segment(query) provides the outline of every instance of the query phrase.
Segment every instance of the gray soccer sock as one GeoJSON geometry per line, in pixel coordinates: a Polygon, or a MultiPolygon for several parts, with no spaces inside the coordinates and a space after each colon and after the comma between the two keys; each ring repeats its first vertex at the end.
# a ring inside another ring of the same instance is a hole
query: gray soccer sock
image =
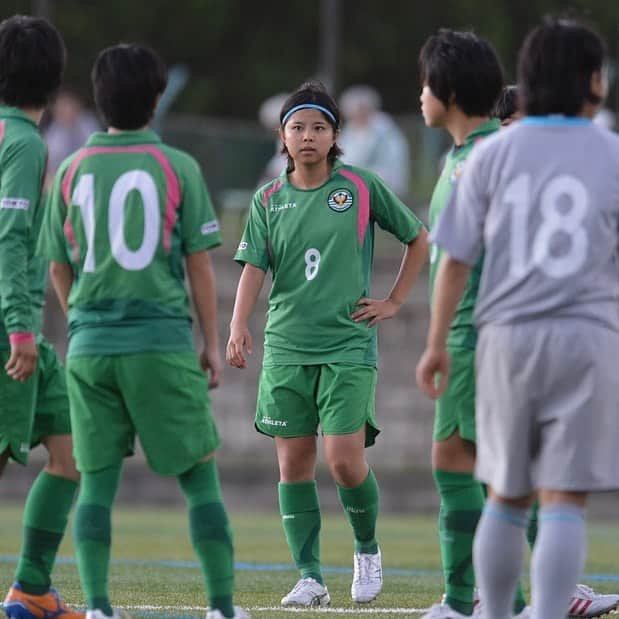
{"type": "Polygon", "coordinates": [[[486,504],[475,535],[473,554],[475,571],[483,602],[484,616],[494,619],[510,619],[515,595],[523,564],[526,541],[525,535],[528,518],[526,509],[517,508],[489,499],[486,504]]]}
{"type": "Polygon", "coordinates": [[[531,561],[532,613],[532,619],[563,619],[567,614],[571,596],[584,568],[586,557],[586,527],[584,509],[571,504],[558,504],[541,508],[539,512],[539,530],[531,561]]]}

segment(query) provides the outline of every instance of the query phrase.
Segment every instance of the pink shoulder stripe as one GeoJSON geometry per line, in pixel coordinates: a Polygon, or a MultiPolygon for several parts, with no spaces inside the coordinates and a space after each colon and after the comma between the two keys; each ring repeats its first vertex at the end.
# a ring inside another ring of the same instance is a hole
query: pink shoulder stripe
{"type": "Polygon", "coordinates": [[[3,120],[1,121],[0,122],[0,146],[3,141],[5,136],[5,121],[3,120]]]}
{"type": "MultiPolygon", "coordinates": [[[[163,246],[165,250],[169,252],[171,245],[171,233],[177,219],[177,213],[181,198],[180,182],[169,161],[162,151],[154,146],[146,144],[147,145],[107,147],[87,147],[80,150],[75,157],[69,167],[62,182],[62,193],[65,205],[70,206],[72,183],[79,164],[87,157],[100,154],[137,153],[147,153],[154,157],[163,170],[166,181],[166,201],[163,246]]],[[[68,227],[65,223],[65,233],[68,227]]],[[[74,252],[78,249],[74,245],[74,252]]],[[[68,228],[72,227],[69,221],[68,228]]],[[[72,240],[75,241],[75,235],[72,240]]]]}
{"type": "Polygon", "coordinates": [[[262,200],[262,204],[265,209],[271,196],[282,188],[284,184],[281,180],[277,180],[269,187],[264,191],[262,200]]]}
{"type": "Polygon", "coordinates": [[[370,212],[370,196],[368,186],[360,176],[345,168],[341,168],[339,171],[340,174],[354,183],[357,189],[359,198],[359,203],[357,219],[357,231],[359,244],[362,245],[364,240],[366,231],[369,224],[370,212]]]}

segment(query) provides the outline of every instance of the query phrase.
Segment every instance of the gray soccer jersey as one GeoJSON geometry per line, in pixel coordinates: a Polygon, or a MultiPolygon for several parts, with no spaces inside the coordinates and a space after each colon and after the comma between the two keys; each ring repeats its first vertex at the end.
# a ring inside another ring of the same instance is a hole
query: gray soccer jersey
{"type": "Polygon", "coordinates": [[[446,208],[432,234],[432,240],[457,260],[473,266],[483,250],[485,255],[475,317],[478,328],[488,323],[507,324],[549,317],[567,317],[594,321],[619,332],[619,137],[584,119],[558,117],[528,118],[486,140],[474,150],[446,208]]]}

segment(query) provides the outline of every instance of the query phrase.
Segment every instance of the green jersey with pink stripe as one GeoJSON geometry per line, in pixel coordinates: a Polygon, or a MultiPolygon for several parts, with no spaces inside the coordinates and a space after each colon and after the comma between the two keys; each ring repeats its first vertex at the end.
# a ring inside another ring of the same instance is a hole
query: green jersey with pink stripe
{"type": "Polygon", "coordinates": [[[247,225],[235,257],[239,263],[253,265],[265,271],[270,269],[273,277],[265,335],[264,365],[303,365],[333,363],[347,363],[375,366],[377,359],[376,326],[368,328],[367,323],[355,323],[351,317],[360,298],[369,296],[374,244],[374,224],[391,233],[403,243],[411,243],[424,227],[407,206],[372,172],[343,164],[337,161],[329,178],[320,188],[302,191],[292,185],[285,174],[262,187],[253,198],[247,225]]]}
{"type": "Polygon", "coordinates": [[[162,143],[154,132],[147,130],[115,134],[97,133],[90,138],[85,147],[66,160],[58,171],[46,209],[39,245],[39,251],[50,260],[70,264],[75,276],[69,297],[69,356],[125,354],[135,352],[180,351],[193,349],[190,311],[184,281],[184,256],[220,245],[219,227],[198,163],[188,155],[162,143]]]}
{"type": "Polygon", "coordinates": [[[42,312],[47,268],[45,261],[35,257],[34,253],[43,211],[41,207],[41,194],[47,154],[47,150],[35,123],[18,108],[0,105],[0,350],[10,347],[8,334],[32,333],[38,334],[42,325],[42,312]]]}

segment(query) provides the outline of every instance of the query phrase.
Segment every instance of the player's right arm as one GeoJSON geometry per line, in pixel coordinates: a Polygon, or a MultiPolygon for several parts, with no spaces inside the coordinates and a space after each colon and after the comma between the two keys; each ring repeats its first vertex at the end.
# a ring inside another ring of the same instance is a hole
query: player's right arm
{"type": "Polygon", "coordinates": [[[50,277],[60,305],[66,317],[68,314],[68,300],[73,282],[73,271],[71,267],[68,263],[51,261],[49,269],[50,277]]]}
{"type": "Polygon", "coordinates": [[[244,353],[252,354],[252,340],[248,325],[248,320],[254,308],[270,264],[268,246],[268,230],[266,210],[267,206],[263,198],[263,191],[258,191],[254,196],[250,209],[249,218],[241,241],[235,256],[235,260],[244,266],[237,290],[233,314],[230,326],[230,335],[226,350],[226,358],[229,365],[239,368],[246,368],[246,361],[244,353]]]}
{"type": "Polygon", "coordinates": [[[252,354],[252,340],[248,325],[248,320],[254,308],[266,275],[265,271],[247,262],[243,269],[237,290],[233,314],[230,326],[230,335],[226,350],[226,360],[232,367],[245,368],[246,364],[244,353],[252,354]]]}
{"type": "Polygon", "coordinates": [[[28,273],[30,258],[29,252],[34,214],[39,202],[45,155],[45,147],[39,137],[34,134],[30,137],[16,141],[5,148],[2,155],[2,177],[0,181],[0,302],[6,331],[9,336],[11,351],[10,357],[5,366],[8,375],[17,380],[24,381],[35,371],[38,354],[35,339],[28,273]]]}

